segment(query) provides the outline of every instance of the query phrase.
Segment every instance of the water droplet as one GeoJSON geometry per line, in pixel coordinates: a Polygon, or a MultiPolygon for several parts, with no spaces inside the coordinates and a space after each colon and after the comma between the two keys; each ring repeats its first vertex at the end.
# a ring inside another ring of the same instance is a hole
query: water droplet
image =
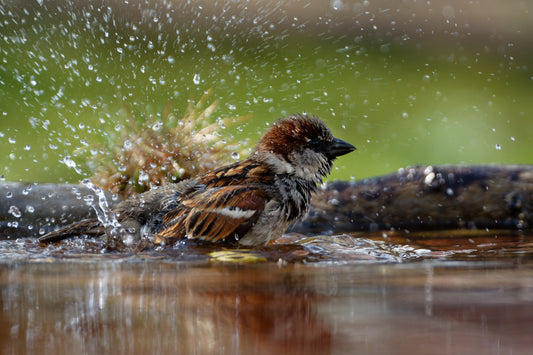
{"type": "Polygon", "coordinates": [[[27,212],[32,213],[36,210],[35,209],[33,206],[29,205],[27,205],[25,209],[27,212]]]}
{"type": "Polygon", "coordinates": [[[12,205],[10,207],[8,212],[14,216],[14,217],[19,218],[20,218],[22,214],[21,212],[16,206],[12,205]]]}
{"type": "Polygon", "coordinates": [[[500,144],[496,144],[495,146],[496,150],[500,151],[501,149],[501,145],[500,144]]]}
{"type": "Polygon", "coordinates": [[[157,122],[152,125],[152,129],[155,131],[159,131],[162,127],[163,126],[163,122],[161,121],[159,121],[157,122]]]}
{"type": "Polygon", "coordinates": [[[241,155],[237,152],[233,152],[232,154],[231,152],[231,157],[236,160],[239,160],[240,156],[241,155]]]}
{"type": "Polygon", "coordinates": [[[141,181],[147,181],[149,180],[149,176],[146,172],[142,171],[139,174],[139,176],[138,180],[141,181]]]}
{"type": "Polygon", "coordinates": [[[75,170],[76,172],[77,173],[81,175],[82,173],[81,169],[77,166],[76,162],[72,160],[70,156],[65,156],[62,160],[63,163],[69,168],[71,168],[75,170]]]}
{"type": "Polygon", "coordinates": [[[405,119],[406,119],[410,116],[409,115],[407,112],[403,112],[402,114],[402,118],[405,119]]]}
{"type": "Polygon", "coordinates": [[[445,19],[450,20],[455,16],[455,10],[453,6],[449,5],[444,5],[441,11],[441,12],[445,19]]]}
{"type": "Polygon", "coordinates": [[[431,185],[433,181],[435,178],[435,173],[433,172],[429,172],[431,173],[427,174],[424,180],[424,183],[427,185],[431,185]]]}
{"type": "Polygon", "coordinates": [[[9,137],[8,140],[10,144],[14,144],[16,143],[16,139],[11,137],[9,137]]]}
{"type": "Polygon", "coordinates": [[[196,73],[197,74],[194,74],[193,78],[193,82],[195,85],[199,85],[200,83],[200,74],[196,73]]]}
{"type": "Polygon", "coordinates": [[[126,246],[133,246],[133,245],[135,241],[135,236],[129,233],[127,233],[127,234],[123,236],[123,241],[126,246]]]}
{"type": "Polygon", "coordinates": [[[32,185],[29,185],[25,187],[22,192],[23,195],[28,195],[32,188],[32,185]]]}

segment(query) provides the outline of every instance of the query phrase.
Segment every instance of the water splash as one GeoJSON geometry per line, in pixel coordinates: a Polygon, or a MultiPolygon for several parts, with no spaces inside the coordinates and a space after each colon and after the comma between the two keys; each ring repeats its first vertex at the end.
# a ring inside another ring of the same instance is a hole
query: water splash
{"type": "MultiPolygon", "coordinates": [[[[88,179],[82,180],[82,184],[94,192],[96,196],[90,195],[84,196],[84,200],[88,206],[93,208],[99,221],[104,227],[107,239],[107,249],[114,250],[124,250],[124,246],[130,246],[133,242],[134,238],[126,230],[120,223],[115,215],[109,206],[105,193],[101,188],[95,185],[88,179]],[[95,196],[97,197],[97,203],[95,203],[95,196]]],[[[75,170],[78,175],[83,175],[83,173],[75,161],[67,154],[61,161],[66,166],[75,170]]]]}
{"type": "Polygon", "coordinates": [[[59,161],[61,162],[67,166],[69,168],[71,168],[75,170],[77,174],[82,175],[84,174],[74,160],[73,161],[69,155],[68,155],[59,161]]]}
{"type": "Polygon", "coordinates": [[[107,248],[113,250],[123,250],[125,246],[131,246],[134,238],[122,225],[118,220],[117,217],[110,207],[105,194],[101,188],[95,185],[89,180],[89,179],[84,179],[81,183],[95,193],[97,200],[95,204],[94,197],[85,198],[85,200],[89,206],[93,208],[99,221],[104,227],[107,239],[107,248]]]}

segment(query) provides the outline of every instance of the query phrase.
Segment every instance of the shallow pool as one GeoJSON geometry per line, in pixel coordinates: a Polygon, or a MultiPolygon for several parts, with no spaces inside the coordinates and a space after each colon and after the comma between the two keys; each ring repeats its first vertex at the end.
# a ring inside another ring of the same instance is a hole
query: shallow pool
{"type": "Polygon", "coordinates": [[[288,235],[277,244],[253,250],[212,248],[212,246],[180,244],[173,248],[136,254],[101,253],[101,242],[77,239],[50,246],[39,245],[32,238],[0,242],[2,257],[0,264],[0,325],[0,352],[5,353],[72,353],[73,349],[78,353],[144,354],[148,353],[219,354],[297,354],[301,353],[338,354],[527,354],[533,345],[529,330],[533,320],[533,289],[532,236],[515,234],[456,233],[448,238],[396,235],[389,233],[307,237],[294,234],[288,235]]]}

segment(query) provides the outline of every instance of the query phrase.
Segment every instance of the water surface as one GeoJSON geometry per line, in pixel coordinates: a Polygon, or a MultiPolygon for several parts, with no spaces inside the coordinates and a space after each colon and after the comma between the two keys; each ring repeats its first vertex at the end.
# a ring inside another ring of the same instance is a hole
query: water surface
{"type": "Polygon", "coordinates": [[[54,246],[42,246],[29,239],[1,242],[2,256],[0,267],[1,324],[0,347],[2,353],[71,353],[73,348],[79,353],[143,354],[147,353],[222,354],[280,353],[361,354],[470,354],[527,354],[533,345],[529,327],[533,319],[532,236],[514,233],[501,234],[449,233],[448,238],[418,235],[408,238],[403,233],[375,234],[308,237],[288,234],[279,244],[251,250],[214,248],[210,246],[181,244],[173,248],[136,254],[102,253],[103,243],[81,239],[64,242],[54,246]]]}

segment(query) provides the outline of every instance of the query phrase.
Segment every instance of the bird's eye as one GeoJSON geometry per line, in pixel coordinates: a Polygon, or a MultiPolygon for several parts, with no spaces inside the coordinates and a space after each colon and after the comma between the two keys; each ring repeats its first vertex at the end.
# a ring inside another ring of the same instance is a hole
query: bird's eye
{"type": "Polygon", "coordinates": [[[313,149],[316,148],[320,147],[322,145],[322,141],[316,138],[315,139],[311,139],[308,143],[308,146],[313,149]]]}

